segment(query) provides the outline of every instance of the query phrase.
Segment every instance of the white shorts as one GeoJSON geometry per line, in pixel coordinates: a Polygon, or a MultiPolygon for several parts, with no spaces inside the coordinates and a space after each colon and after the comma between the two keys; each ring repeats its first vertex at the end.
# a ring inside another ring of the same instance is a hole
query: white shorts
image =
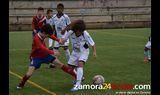
{"type": "Polygon", "coordinates": [[[69,39],[63,44],[59,44],[59,42],[55,41],[54,43],[54,47],[67,46],[69,46],[69,39]]]}
{"type": "Polygon", "coordinates": [[[150,49],[151,49],[151,42],[149,40],[145,46],[146,47],[150,49]]]}
{"type": "Polygon", "coordinates": [[[72,52],[69,59],[68,64],[70,65],[77,66],[78,64],[79,59],[80,60],[86,62],[88,58],[89,54],[89,50],[88,52],[81,52],[83,53],[79,52],[76,52],[72,51],[72,52]]]}

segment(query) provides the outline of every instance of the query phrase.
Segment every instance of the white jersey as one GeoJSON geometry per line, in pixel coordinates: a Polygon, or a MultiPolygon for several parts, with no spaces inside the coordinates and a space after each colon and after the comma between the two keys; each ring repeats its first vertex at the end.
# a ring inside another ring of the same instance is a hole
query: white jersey
{"type": "Polygon", "coordinates": [[[86,52],[84,51],[89,52],[89,48],[87,48],[83,45],[87,44],[87,46],[91,45],[92,47],[95,43],[87,31],[84,31],[83,34],[84,35],[82,35],[78,37],[77,37],[73,31],[71,30],[69,31],[68,31],[64,38],[64,40],[66,40],[70,38],[72,46],[73,51],[78,52],[86,52]]]}
{"type": "Polygon", "coordinates": [[[46,24],[54,25],[53,24],[52,18],[48,18],[50,19],[46,18],[46,24]]]}
{"type": "Polygon", "coordinates": [[[58,18],[56,14],[54,15],[53,15],[52,19],[53,23],[52,21],[53,25],[55,25],[55,27],[56,33],[58,38],[62,38],[62,36],[61,32],[65,27],[71,23],[70,18],[69,19],[68,15],[65,14],[59,18],[58,18]]]}
{"type": "Polygon", "coordinates": [[[151,49],[151,37],[149,37],[148,41],[145,46],[146,47],[150,49],[151,49]]]}

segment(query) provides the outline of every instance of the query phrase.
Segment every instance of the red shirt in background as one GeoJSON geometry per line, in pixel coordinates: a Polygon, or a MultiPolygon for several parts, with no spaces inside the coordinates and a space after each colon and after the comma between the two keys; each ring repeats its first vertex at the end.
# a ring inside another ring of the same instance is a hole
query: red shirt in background
{"type": "Polygon", "coordinates": [[[41,28],[45,23],[46,25],[46,20],[45,22],[46,17],[44,16],[43,16],[39,18],[38,16],[34,16],[32,22],[32,29],[35,30],[33,29],[37,30],[41,29],[41,28]]]}

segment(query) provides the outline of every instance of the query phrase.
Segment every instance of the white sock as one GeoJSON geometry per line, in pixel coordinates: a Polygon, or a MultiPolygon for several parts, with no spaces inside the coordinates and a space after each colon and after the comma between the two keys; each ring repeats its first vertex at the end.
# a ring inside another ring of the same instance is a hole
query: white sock
{"type": "Polygon", "coordinates": [[[65,53],[67,60],[68,61],[70,57],[70,52],[68,48],[66,51],[65,49],[65,53]]]}
{"type": "Polygon", "coordinates": [[[51,47],[53,42],[53,40],[49,38],[49,47],[51,47]]]}
{"type": "Polygon", "coordinates": [[[83,68],[82,67],[78,67],[77,70],[77,80],[76,85],[80,85],[81,84],[81,80],[83,76],[83,68]]]}

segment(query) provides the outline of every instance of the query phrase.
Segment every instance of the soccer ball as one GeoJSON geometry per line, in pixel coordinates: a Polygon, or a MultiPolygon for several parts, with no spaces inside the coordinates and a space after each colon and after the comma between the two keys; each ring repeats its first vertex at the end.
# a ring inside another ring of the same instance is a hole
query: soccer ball
{"type": "Polygon", "coordinates": [[[95,75],[92,80],[94,85],[102,85],[105,81],[104,77],[101,75],[95,75]]]}

